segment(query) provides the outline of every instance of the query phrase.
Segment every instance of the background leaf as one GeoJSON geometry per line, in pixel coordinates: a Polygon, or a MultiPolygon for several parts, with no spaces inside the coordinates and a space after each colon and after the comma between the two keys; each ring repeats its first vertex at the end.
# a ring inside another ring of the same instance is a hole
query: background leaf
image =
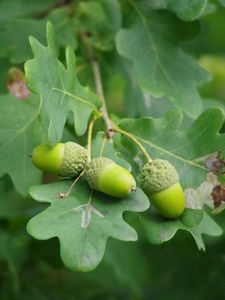
{"type": "Polygon", "coordinates": [[[71,17],[71,13],[69,9],[63,8],[53,10],[47,17],[40,20],[32,19],[13,19],[3,23],[2,25],[0,22],[0,38],[2,42],[2,46],[0,50],[0,57],[7,57],[13,63],[22,63],[31,57],[32,54],[31,51],[28,38],[33,35],[43,43],[45,42],[45,30],[47,21],[51,21],[55,27],[56,31],[56,47],[63,47],[70,46],[74,49],[76,45],[76,41],[74,33],[73,19],[71,17]],[[15,36],[15,27],[17,29],[17,33],[15,36]]]}
{"type": "Polygon", "coordinates": [[[128,29],[124,29],[120,30],[116,38],[117,48],[120,55],[133,61],[137,80],[141,88],[145,91],[156,97],[166,96],[172,103],[179,107],[191,117],[196,117],[201,111],[201,100],[196,87],[201,83],[209,79],[208,74],[196,64],[194,60],[183,51],[177,45],[179,38],[184,36],[184,32],[182,33],[183,24],[179,22],[170,15],[164,12],[156,12],[150,11],[145,7],[145,14],[133,1],[130,8],[135,10],[136,14],[136,22],[128,29]]]}
{"type": "Polygon", "coordinates": [[[6,177],[1,178],[0,185],[0,196],[1,194],[0,203],[0,218],[10,218],[21,215],[23,199],[20,195],[19,196],[13,188],[13,186],[9,178],[5,176],[6,177]]]}
{"type": "Polygon", "coordinates": [[[20,101],[11,96],[5,95],[1,95],[0,98],[0,159],[0,177],[5,174],[9,174],[15,186],[19,193],[26,195],[29,187],[34,184],[40,183],[42,175],[40,171],[33,167],[30,156],[32,153],[32,148],[43,141],[43,133],[38,118],[37,99],[33,97],[20,101]]]}
{"type": "MultiPolygon", "coordinates": [[[[1,243],[0,252],[0,264],[5,263],[4,268],[1,268],[0,273],[0,277],[5,276],[9,276],[10,280],[10,284],[11,296],[13,298],[17,296],[19,291],[19,269],[26,257],[27,238],[17,230],[16,234],[12,237],[9,231],[0,229],[0,245],[1,243]]],[[[6,294],[2,289],[2,284],[0,287],[0,295],[2,296],[6,294]]],[[[4,284],[3,287],[4,290],[4,284]]],[[[6,293],[6,288],[5,291],[6,293]]]]}
{"type": "Polygon", "coordinates": [[[79,23],[78,25],[82,30],[86,30],[91,35],[90,40],[91,44],[98,49],[103,51],[110,50],[114,48],[114,39],[115,35],[120,28],[122,19],[120,7],[118,0],[93,0],[89,1],[79,1],[77,8],[77,14],[75,20],[79,23]]]}
{"type": "Polygon", "coordinates": [[[206,0],[163,0],[157,1],[159,0],[153,0],[152,2],[151,0],[151,4],[154,8],[161,9],[168,9],[176,13],[178,17],[185,21],[192,21],[200,17],[204,12],[208,1],[206,0]]]}
{"type": "Polygon", "coordinates": [[[2,0],[0,4],[0,22],[7,21],[10,19],[14,19],[19,17],[30,16],[37,16],[48,11],[48,9],[52,8],[56,4],[57,0],[40,0],[36,1],[36,0],[32,1],[22,0],[9,0],[11,1],[6,0],[2,0]]]}

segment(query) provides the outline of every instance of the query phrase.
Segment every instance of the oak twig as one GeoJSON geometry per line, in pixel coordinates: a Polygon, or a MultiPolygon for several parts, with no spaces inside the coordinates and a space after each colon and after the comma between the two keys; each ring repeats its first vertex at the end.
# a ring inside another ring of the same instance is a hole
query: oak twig
{"type": "Polygon", "coordinates": [[[112,138],[113,135],[112,124],[108,114],[105,98],[102,83],[101,74],[99,64],[96,57],[93,52],[92,48],[88,40],[88,33],[84,31],[80,31],[81,38],[85,47],[91,64],[95,82],[96,90],[96,92],[98,96],[102,103],[102,106],[100,110],[102,112],[104,121],[107,129],[107,134],[108,138],[112,138]]]}

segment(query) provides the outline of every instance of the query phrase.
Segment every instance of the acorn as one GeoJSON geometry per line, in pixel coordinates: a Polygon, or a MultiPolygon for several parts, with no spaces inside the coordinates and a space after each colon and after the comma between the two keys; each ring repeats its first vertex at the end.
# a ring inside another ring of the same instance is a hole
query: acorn
{"type": "Polygon", "coordinates": [[[110,159],[105,157],[98,157],[100,158],[95,158],[88,162],[85,168],[85,177],[90,187],[93,189],[114,197],[124,197],[128,196],[130,192],[136,191],[136,183],[134,178],[131,173],[110,159]]]}
{"type": "Polygon", "coordinates": [[[83,147],[76,143],[72,142],[68,142],[66,143],[60,143],[56,144],[56,146],[52,148],[49,144],[42,144],[34,148],[32,154],[32,161],[35,166],[41,170],[45,172],[53,173],[59,175],[63,177],[77,177],[84,168],[88,158],[87,150],[83,147]]]}
{"type": "Polygon", "coordinates": [[[146,164],[145,164],[141,172],[140,176],[142,187],[144,191],[152,202],[160,214],[165,217],[170,218],[175,218],[179,216],[183,213],[184,209],[185,199],[183,190],[179,182],[179,176],[174,166],[166,160],[157,159],[146,164]]]}

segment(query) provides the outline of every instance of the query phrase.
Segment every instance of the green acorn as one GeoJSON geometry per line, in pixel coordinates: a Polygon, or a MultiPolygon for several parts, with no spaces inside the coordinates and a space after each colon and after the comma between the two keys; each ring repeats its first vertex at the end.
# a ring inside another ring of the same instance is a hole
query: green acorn
{"type": "Polygon", "coordinates": [[[85,168],[85,176],[87,181],[91,188],[104,193],[111,196],[118,197],[125,197],[131,192],[136,190],[136,184],[135,180],[132,175],[132,174],[109,158],[99,157],[100,158],[95,158],[88,163],[85,168]]]}
{"type": "Polygon", "coordinates": [[[140,176],[143,189],[161,215],[168,218],[175,218],[182,214],[184,210],[184,206],[185,202],[183,190],[179,182],[179,176],[174,166],[170,164],[167,160],[158,159],[147,163],[144,165],[140,176]]]}
{"type": "Polygon", "coordinates": [[[68,142],[66,143],[59,143],[53,148],[48,144],[42,144],[34,148],[32,155],[32,161],[34,165],[38,168],[43,171],[52,173],[57,174],[64,177],[77,177],[84,168],[87,161],[87,150],[83,147],[76,143],[72,142],[68,142]]]}

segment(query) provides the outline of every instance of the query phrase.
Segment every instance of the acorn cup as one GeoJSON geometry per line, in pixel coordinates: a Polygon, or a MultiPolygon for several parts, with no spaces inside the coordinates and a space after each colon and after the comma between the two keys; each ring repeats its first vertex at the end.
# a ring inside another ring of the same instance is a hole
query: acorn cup
{"type": "Polygon", "coordinates": [[[85,177],[90,187],[95,190],[100,191],[108,195],[115,197],[124,197],[128,196],[130,192],[136,191],[136,183],[134,178],[132,174],[109,158],[99,157],[100,158],[95,158],[88,162],[85,168],[85,177]]]}
{"type": "Polygon", "coordinates": [[[59,143],[53,148],[48,144],[42,144],[34,148],[32,154],[32,161],[35,166],[41,170],[45,172],[53,173],[59,175],[63,177],[77,177],[84,168],[87,162],[88,157],[87,150],[83,147],[76,143],[72,142],[65,143],[59,143]]]}
{"type": "Polygon", "coordinates": [[[175,218],[179,216],[183,213],[185,201],[184,194],[183,190],[179,182],[179,176],[174,166],[170,164],[167,160],[157,159],[156,160],[146,163],[141,171],[140,177],[142,186],[144,191],[152,202],[153,204],[161,215],[168,218],[175,218]]]}

